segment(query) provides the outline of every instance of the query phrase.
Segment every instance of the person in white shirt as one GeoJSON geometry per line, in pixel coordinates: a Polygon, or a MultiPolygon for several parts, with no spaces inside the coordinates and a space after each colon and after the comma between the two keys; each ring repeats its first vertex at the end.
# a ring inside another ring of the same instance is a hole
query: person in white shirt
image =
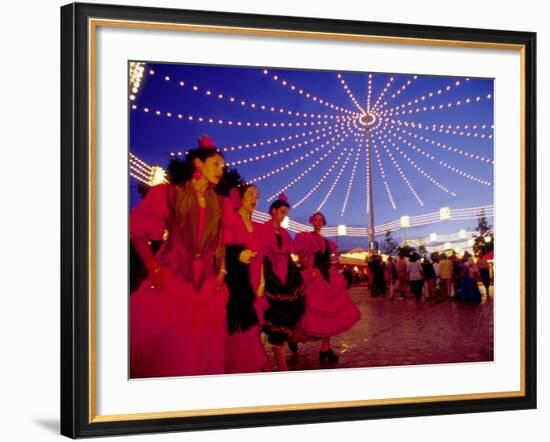
{"type": "Polygon", "coordinates": [[[411,288],[415,296],[417,302],[420,302],[422,298],[423,278],[423,272],[421,264],[419,260],[419,254],[413,253],[410,258],[407,268],[408,275],[411,288]]]}

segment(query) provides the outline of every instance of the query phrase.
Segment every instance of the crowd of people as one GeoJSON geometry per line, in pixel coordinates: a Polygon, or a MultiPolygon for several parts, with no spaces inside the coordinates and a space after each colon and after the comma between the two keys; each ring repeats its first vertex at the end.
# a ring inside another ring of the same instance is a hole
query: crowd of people
{"type": "MultiPolygon", "coordinates": [[[[418,303],[424,300],[457,300],[477,303],[481,302],[482,294],[478,286],[479,282],[484,288],[484,295],[489,297],[489,288],[491,284],[490,263],[481,253],[475,258],[467,252],[460,258],[453,250],[449,255],[445,252],[439,253],[435,252],[422,258],[416,251],[407,256],[402,252],[395,257],[389,256],[384,262],[380,255],[375,254],[370,257],[368,263],[367,279],[372,297],[385,296],[392,300],[397,299],[404,300],[410,291],[418,303]]],[[[350,272],[348,268],[341,271],[348,278],[348,288],[351,284],[350,272]]]]}
{"type": "Polygon", "coordinates": [[[224,157],[210,138],[204,136],[199,139],[199,147],[188,152],[185,160],[174,159],[169,166],[170,183],[154,186],[130,213],[130,239],[134,250],[146,269],[145,279],[130,295],[130,378],[137,378],[259,372],[272,370],[265,347],[271,347],[277,370],[287,370],[285,348],[298,353],[300,343],[313,340],[320,341],[319,362],[337,363],[339,356],[331,347],[330,338],[350,329],[360,318],[360,312],[350,298],[344,278],[330,263],[337,245],[322,236],[321,229],[327,222],[322,212],[311,215],[312,231],[298,234],[293,240],[282,224],[292,206],[283,194],[268,208],[272,218],[263,224],[252,221],[252,213],[256,208],[260,190],[254,185],[240,182],[225,198],[214,190],[224,173],[224,157]],[[156,241],[163,241],[158,251],[152,245],[156,241]]]}

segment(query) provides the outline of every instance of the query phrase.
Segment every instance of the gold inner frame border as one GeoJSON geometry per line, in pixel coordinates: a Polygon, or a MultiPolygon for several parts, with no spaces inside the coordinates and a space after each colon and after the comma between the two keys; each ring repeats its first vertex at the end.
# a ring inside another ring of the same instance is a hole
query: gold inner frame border
{"type": "Polygon", "coordinates": [[[521,397],[525,396],[526,381],[525,376],[525,315],[526,311],[525,292],[525,201],[526,95],[526,57],[524,45],[483,42],[412,38],[336,33],[313,32],[256,28],[170,23],[163,23],[89,18],[88,23],[88,42],[89,144],[89,230],[88,234],[89,246],[89,365],[89,410],[88,415],[89,423],[95,423],[188,417],[227,415],[236,415],[250,413],[324,409],[452,401],[491,399],[521,397]],[[521,68],[520,87],[520,151],[520,195],[521,220],[520,233],[520,286],[520,390],[514,391],[396,398],[329,402],[210,409],[205,409],[108,415],[96,415],[96,312],[95,285],[96,263],[95,231],[96,197],[96,166],[95,162],[96,142],[96,36],[98,27],[109,27],[227,34],[335,40],[428,46],[438,46],[519,51],[521,68]]]}

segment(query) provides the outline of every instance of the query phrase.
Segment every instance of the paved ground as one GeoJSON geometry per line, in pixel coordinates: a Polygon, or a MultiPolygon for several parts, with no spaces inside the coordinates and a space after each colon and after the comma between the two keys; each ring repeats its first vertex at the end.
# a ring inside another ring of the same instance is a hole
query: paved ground
{"type": "Polygon", "coordinates": [[[423,301],[418,304],[410,293],[406,300],[391,300],[385,297],[372,298],[366,287],[353,287],[350,291],[350,295],[362,313],[362,319],[349,331],[331,340],[332,347],[340,356],[339,362],[335,364],[319,361],[319,353],[320,341],[300,344],[298,351],[295,355],[287,348],[289,370],[305,370],[322,368],[392,366],[424,364],[493,361],[493,299],[492,286],[488,297],[481,285],[482,304],[466,304],[453,301],[436,302],[432,301],[423,301]]]}

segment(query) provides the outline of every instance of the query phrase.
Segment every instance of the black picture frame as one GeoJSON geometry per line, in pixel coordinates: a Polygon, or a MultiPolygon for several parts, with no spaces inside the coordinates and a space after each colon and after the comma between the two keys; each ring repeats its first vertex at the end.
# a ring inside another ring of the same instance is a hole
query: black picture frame
{"type": "Polygon", "coordinates": [[[536,408],[536,188],[536,33],[367,22],[186,10],[74,3],[61,7],[61,434],[72,438],[111,435],[294,424],[463,413],[536,408]],[[228,414],[188,417],[156,417],[141,419],[96,420],[92,390],[95,386],[90,371],[93,355],[90,348],[93,337],[90,330],[93,306],[90,302],[91,272],[94,256],[94,246],[89,239],[91,215],[90,163],[89,141],[93,134],[89,125],[90,110],[89,95],[89,18],[156,23],[181,23],[199,25],[296,31],[423,40],[512,45],[518,46],[523,58],[524,105],[524,164],[522,190],[523,196],[524,244],[522,257],[524,302],[523,319],[523,382],[521,395],[461,400],[417,401],[375,405],[228,414]]]}

